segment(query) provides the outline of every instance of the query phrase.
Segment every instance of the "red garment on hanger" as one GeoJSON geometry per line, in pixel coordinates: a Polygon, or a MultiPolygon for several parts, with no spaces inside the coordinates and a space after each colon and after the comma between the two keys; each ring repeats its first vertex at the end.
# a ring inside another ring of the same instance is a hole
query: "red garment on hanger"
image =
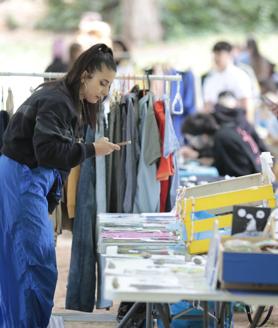
{"type": "Polygon", "coordinates": [[[166,212],[166,203],[169,190],[169,177],[174,175],[174,171],[173,156],[171,153],[167,158],[163,156],[164,135],[165,133],[165,120],[164,101],[156,101],[154,104],[154,108],[155,116],[157,121],[160,134],[161,144],[161,151],[162,155],[160,159],[157,171],[156,178],[161,181],[160,205],[160,212],[166,212]]]}

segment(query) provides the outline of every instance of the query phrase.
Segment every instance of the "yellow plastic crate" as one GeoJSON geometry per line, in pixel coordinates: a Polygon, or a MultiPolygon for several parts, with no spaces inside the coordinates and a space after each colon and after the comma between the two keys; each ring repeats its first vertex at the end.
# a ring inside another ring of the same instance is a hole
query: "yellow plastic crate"
{"type": "Polygon", "coordinates": [[[198,186],[186,189],[177,202],[179,215],[182,219],[186,228],[188,253],[195,254],[207,253],[209,248],[210,239],[194,240],[194,234],[202,232],[213,231],[215,220],[218,220],[218,228],[230,228],[232,221],[232,214],[224,214],[230,211],[234,205],[262,205],[275,208],[275,199],[272,184],[264,184],[262,174],[259,173],[224,181],[216,182],[202,186],[198,186]],[[207,219],[197,220],[192,220],[194,213],[200,211],[205,211],[214,216],[207,219]]]}

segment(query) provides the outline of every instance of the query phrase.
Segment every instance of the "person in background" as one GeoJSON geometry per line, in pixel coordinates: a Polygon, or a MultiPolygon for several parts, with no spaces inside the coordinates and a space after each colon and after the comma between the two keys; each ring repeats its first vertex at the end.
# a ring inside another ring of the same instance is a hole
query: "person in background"
{"type": "Polygon", "coordinates": [[[259,82],[271,80],[274,70],[275,65],[268,60],[268,59],[261,55],[258,45],[255,39],[251,38],[248,38],[246,44],[246,48],[248,52],[249,56],[250,66],[252,67],[259,82]]]}
{"type": "Polygon", "coordinates": [[[77,42],[82,45],[82,49],[86,50],[93,45],[99,43],[103,43],[111,47],[112,47],[111,27],[108,23],[103,21],[101,15],[97,12],[85,12],[82,16],[79,25],[79,31],[77,37],[77,42]]]}
{"type": "Polygon", "coordinates": [[[65,49],[65,45],[63,39],[59,38],[55,40],[52,47],[52,61],[47,67],[44,72],[48,72],[61,73],[67,72],[68,66],[64,61],[65,49]]]}
{"type": "Polygon", "coordinates": [[[231,44],[225,41],[220,41],[214,45],[213,49],[215,68],[205,79],[203,87],[204,107],[204,111],[211,114],[218,99],[218,95],[222,92],[228,90],[234,93],[238,102],[238,106],[246,111],[247,117],[250,122],[253,122],[254,116],[252,105],[252,90],[250,78],[248,76],[243,70],[235,66],[233,62],[232,52],[232,48],[231,44]]]}
{"type": "MultiPolygon", "coordinates": [[[[117,71],[118,75],[129,76],[134,76],[134,66],[131,60],[131,55],[129,49],[127,45],[122,39],[118,38],[112,40],[113,49],[114,55],[115,60],[117,64],[117,71]]],[[[117,80],[114,82],[114,86],[116,90],[121,90],[122,93],[126,93],[130,91],[133,87],[135,83],[134,80],[117,80]]]]}
{"type": "Polygon", "coordinates": [[[71,44],[70,43],[69,49],[69,53],[68,70],[70,70],[73,66],[73,65],[77,59],[81,54],[83,51],[82,47],[79,43],[75,42],[71,44]]]}
{"type": "Polygon", "coordinates": [[[10,121],[4,135],[0,159],[0,266],[1,270],[0,289],[0,328],[20,327],[25,328],[46,328],[50,318],[57,278],[57,274],[52,225],[48,215],[53,211],[61,196],[61,187],[71,169],[87,159],[111,154],[115,150],[120,150],[119,146],[109,142],[108,138],[101,138],[92,143],[83,143],[78,141],[84,124],[89,124],[95,129],[97,114],[103,100],[107,96],[116,72],[116,63],[114,62],[112,50],[104,44],[97,44],[80,55],[64,78],[42,84],[19,108],[10,121]]]}
{"type": "Polygon", "coordinates": [[[243,110],[237,107],[237,100],[231,92],[226,91],[221,93],[213,113],[209,114],[198,114],[193,116],[189,116],[184,123],[182,129],[188,142],[188,146],[184,155],[188,158],[191,154],[193,159],[199,158],[201,162],[209,163],[209,158],[211,163],[218,169],[220,175],[238,176],[255,173],[260,171],[260,163],[259,156],[261,151],[267,151],[267,148],[257,134],[254,128],[246,119],[243,110]],[[191,153],[188,151],[191,147],[191,153]]]}

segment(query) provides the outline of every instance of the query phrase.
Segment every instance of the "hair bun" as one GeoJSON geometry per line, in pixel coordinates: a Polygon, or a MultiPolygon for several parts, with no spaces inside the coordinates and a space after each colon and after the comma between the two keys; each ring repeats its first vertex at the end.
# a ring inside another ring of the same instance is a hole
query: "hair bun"
{"type": "Polygon", "coordinates": [[[111,48],[110,48],[105,44],[100,44],[98,48],[98,52],[99,51],[103,53],[108,53],[112,55],[113,57],[113,53],[111,48]]]}

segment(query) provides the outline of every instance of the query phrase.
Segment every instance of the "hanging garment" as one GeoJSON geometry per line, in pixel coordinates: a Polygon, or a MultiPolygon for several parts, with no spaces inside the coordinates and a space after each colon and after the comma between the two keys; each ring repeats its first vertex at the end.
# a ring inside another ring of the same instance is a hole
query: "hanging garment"
{"type": "Polygon", "coordinates": [[[127,105],[127,115],[126,119],[127,123],[126,132],[126,140],[130,140],[131,144],[126,146],[126,157],[125,168],[126,180],[124,197],[123,206],[123,213],[132,213],[135,196],[136,192],[137,182],[137,178],[138,166],[140,155],[140,148],[138,130],[138,111],[139,113],[138,105],[138,100],[135,94],[132,93],[125,96],[125,100],[127,105]]]}
{"type": "Polygon", "coordinates": [[[169,155],[177,151],[180,147],[179,141],[178,140],[173,125],[170,108],[170,101],[168,96],[164,97],[165,118],[165,131],[163,143],[163,156],[167,158],[169,155]]]}
{"type": "MultiPolygon", "coordinates": [[[[120,182],[121,170],[121,153],[118,151],[114,151],[111,155],[107,156],[107,206],[108,212],[117,213],[118,211],[118,202],[119,194],[118,196],[120,182]]],[[[111,111],[109,115],[109,139],[114,143],[118,143],[122,141],[122,125],[120,103],[115,101],[111,106],[111,111]]]]}
{"type": "Polygon", "coordinates": [[[111,308],[113,304],[111,300],[107,300],[104,296],[105,292],[104,288],[105,274],[106,258],[102,255],[99,253],[97,253],[97,296],[96,309],[106,309],[111,308]]]}
{"type": "Polygon", "coordinates": [[[67,210],[69,219],[73,219],[75,217],[76,205],[76,197],[80,174],[80,165],[78,165],[71,169],[71,170],[67,180],[66,189],[66,190],[67,210]]]}
{"type": "MultiPolygon", "coordinates": [[[[170,111],[170,102],[168,97],[166,96],[164,101],[165,111],[165,130],[163,146],[163,156],[167,158],[171,154],[173,154],[173,159],[174,175],[170,179],[170,191],[168,194],[166,210],[171,209],[175,206],[176,197],[176,193],[180,183],[178,165],[176,152],[180,147],[180,145],[175,132],[170,111]]],[[[162,186],[165,188],[167,186],[162,186]]]]}
{"type": "Polygon", "coordinates": [[[156,164],[159,158],[161,157],[159,133],[153,109],[153,95],[149,93],[139,100],[139,106],[140,124],[139,131],[141,143],[141,150],[138,168],[137,182],[137,186],[133,210],[134,213],[151,212],[158,212],[160,207],[160,183],[156,179],[156,173],[157,169],[156,164]]]}
{"type": "Polygon", "coordinates": [[[160,212],[166,212],[166,205],[169,189],[170,184],[169,183],[169,177],[174,175],[173,156],[171,153],[167,158],[163,156],[164,146],[165,125],[165,121],[164,102],[162,101],[156,101],[154,104],[154,109],[155,115],[159,129],[161,142],[161,151],[162,155],[159,161],[156,177],[158,181],[159,180],[161,184],[160,201],[160,212]]]}
{"type": "MultiPolygon", "coordinates": [[[[96,197],[97,209],[97,213],[103,213],[107,212],[106,187],[106,164],[105,157],[103,156],[97,156],[96,159],[96,197]]],[[[104,108],[100,111],[99,116],[98,125],[96,129],[95,136],[95,140],[104,137],[104,108]]]]}
{"type": "Polygon", "coordinates": [[[182,146],[184,143],[184,139],[183,135],[181,131],[182,124],[187,115],[194,113],[196,111],[195,102],[195,90],[194,75],[190,70],[185,72],[178,72],[172,69],[171,74],[180,74],[182,78],[182,82],[172,82],[171,87],[171,91],[170,98],[172,103],[175,97],[177,90],[177,84],[180,83],[180,90],[182,99],[183,107],[183,114],[179,115],[172,115],[173,120],[173,124],[178,140],[182,146]]]}
{"type": "Polygon", "coordinates": [[[0,158],[0,211],[1,215],[0,226],[0,322],[1,328],[19,327],[24,328],[47,328],[53,305],[53,300],[57,277],[56,263],[52,223],[48,216],[48,206],[46,197],[55,180],[60,179],[59,174],[56,170],[42,167],[31,169],[3,155],[0,158]]]}
{"type": "Polygon", "coordinates": [[[170,154],[166,157],[163,156],[164,150],[164,148],[165,122],[164,101],[156,101],[154,104],[154,109],[155,115],[159,129],[161,144],[161,153],[162,155],[159,161],[159,163],[157,173],[157,179],[161,181],[169,180],[168,179],[170,175],[171,177],[174,173],[173,166],[172,154],[170,154]]]}
{"type": "MultiPolygon", "coordinates": [[[[96,199],[97,213],[103,213],[107,212],[106,193],[106,162],[104,156],[96,156],[96,199]]],[[[108,308],[112,307],[112,302],[104,298],[104,280],[105,258],[97,253],[97,296],[96,307],[97,309],[108,308]]],[[[104,115],[104,111],[102,110],[99,116],[99,120],[95,135],[95,140],[96,140],[104,136],[104,122],[105,124],[104,115]]]]}
{"type": "MultiPolygon", "coordinates": [[[[94,307],[95,301],[96,275],[96,241],[95,237],[96,219],[96,194],[95,187],[96,183],[95,168],[95,159],[89,158],[82,163],[78,188],[76,208],[76,214],[73,227],[73,234],[70,266],[68,280],[66,299],[66,309],[77,310],[79,311],[92,312],[94,307]]],[[[88,127],[86,137],[86,143],[90,143],[94,142],[94,131],[88,127]]]]}
{"type": "MultiPolygon", "coordinates": [[[[122,214],[123,210],[123,205],[126,186],[126,174],[125,167],[127,159],[126,154],[126,150],[129,145],[121,146],[120,155],[119,168],[117,172],[119,173],[118,177],[117,178],[117,186],[116,184],[117,192],[117,212],[122,214]]],[[[126,141],[127,135],[127,106],[125,101],[125,97],[122,97],[120,105],[120,109],[121,113],[120,117],[121,127],[121,133],[120,140],[122,141],[126,141]]]]}
{"type": "Polygon", "coordinates": [[[1,154],[1,150],[3,142],[3,136],[6,129],[8,125],[9,121],[9,115],[7,111],[1,110],[0,113],[0,152],[1,154]]]}
{"type": "MultiPolygon", "coordinates": [[[[106,192],[107,208],[108,212],[111,212],[110,207],[111,200],[112,194],[111,195],[112,179],[112,169],[113,161],[114,157],[112,152],[112,156],[106,156],[105,161],[106,159],[106,181],[107,187],[106,192]]],[[[119,107],[119,104],[115,102],[114,101],[111,105],[111,111],[107,114],[108,120],[108,127],[106,132],[105,133],[109,140],[113,142],[114,140],[114,130],[116,115],[116,111],[119,107]]]]}

